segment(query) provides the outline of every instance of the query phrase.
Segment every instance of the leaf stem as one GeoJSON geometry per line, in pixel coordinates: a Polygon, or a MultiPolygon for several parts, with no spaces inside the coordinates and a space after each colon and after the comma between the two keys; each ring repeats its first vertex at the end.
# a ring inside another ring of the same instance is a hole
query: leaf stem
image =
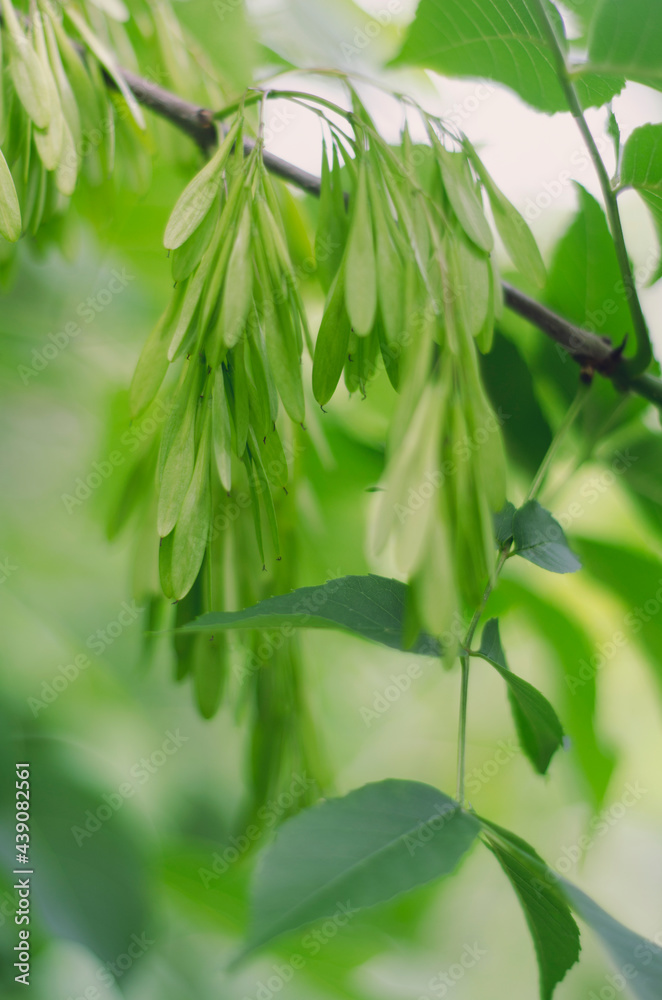
{"type": "Polygon", "coordinates": [[[588,397],[590,384],[580,382],[574,399],[567,411],[542,461],[526,497],[526,501],[535,499],[541,488],[544,480],[564,438],[566,433],[570,428],[581,411],[588,397]]]}
{"type": "Polygon", "coordinates": [[[583,138],[597,174],[601,189],[630,313],[636,338],[636,352],[628,362],[628,372],[631,377],[641,374],[649,365],[652,359],[652,349],[648,328],[638,295],[628,255],[616,194],[596,143],[585,119],[576,88],[567,65],[565,55],[542,0],[533,0],[533,6],[541,29],[547,40],[556,64],[557,75],[572,114],[583,138]]]}
{"type": "MultiPolygon", "coordinates": [[[[457,802],[464,807],[465,795],[466,746],[470,655],[477,655],[471,648],[477,627],[504,565],[512,553],[512,538],[501,547],[499,556],[492,577],[488,582],[480,602],[474,612],[462,644],[460,657],[461,671],[460,712],[459,716],[456,797],[457,802]]],[[[547,451],[535,476],[527,497],[527,501],[535,497],[551,465],[566,434],[579,414],[588,396],[590,385],[581,382],[576,394],[547,451]]]]}

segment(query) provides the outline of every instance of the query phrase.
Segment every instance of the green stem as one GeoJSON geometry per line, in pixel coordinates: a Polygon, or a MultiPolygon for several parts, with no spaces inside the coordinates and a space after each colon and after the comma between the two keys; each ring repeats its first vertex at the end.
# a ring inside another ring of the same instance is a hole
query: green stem
{"type": "Polygon", "coordinates": [[[547,40],[556,64],[557,75],[572,114],[583,138],[599,179],[614,245],[636,337],[636,354],[628,361],[628,372],[631,377],[638,375],[648,367],[652,359],[652,350],[648,328],[638,295],[628,256],[616,195],[612,187],[608,173],[587,123],[557,35],[541,0],[533,0],[533,5],[537,14],[540,27],[547,40]]]}
{"type": "Polygon", "coordinates": [[[580,382],[575,398],[566,413],[540,465],[526,498],[527,501],[534,499],[538,494],[549,469],[568,430],[572,425],[586,402],[590,385],[580,382]]]}
{"type": "MultiPolygon", "coordinates": [[[[462,645],[460,654],[461,672],[460,714],[459,718],[456,799],[464,807],[465,791],[465,773],[469,670],[469,658],[471,654],[471,647],[478,625],[505,563],[511,554],[512,539],[501,548],[492,578],[489,580],[479,604],[474,612],[462,645]]],[[[554,437],[534,478],[526,500],[532,499],[539,489],[563,439],[580,412],[587,398],[590,386],[581,382],[577,393],[554,437]]]]}

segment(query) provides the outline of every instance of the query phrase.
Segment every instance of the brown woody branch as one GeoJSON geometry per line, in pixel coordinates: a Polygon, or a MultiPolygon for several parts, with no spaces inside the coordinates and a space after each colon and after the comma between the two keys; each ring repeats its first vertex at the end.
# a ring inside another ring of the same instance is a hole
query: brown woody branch
{"type": "MultiPolygon", "coordinates": [[[[609,339],[578,327],[528,296],[510,284],[503,282],[504,301],[507,307],[530,322],[562,346],[589,376],[595,372],[612,379],[618,389],[633,391],[662,407],[662,380],[647,374],[628,380],[622,357],[623,345],[614,346],[609,339]]],[[[189,102],[128,70],[124,70],[124,76],[136,98],[140,103],[169,121],[189,136],[206,152],[215,144],[217,132],[212,111],[189,102]]],[[[263,160],[270,171],[316,197],[320,192],[320,179],[265,150],[263,160]]],[[[246,147],[252,148],[252,140],[246,139],[246,147]]]]}

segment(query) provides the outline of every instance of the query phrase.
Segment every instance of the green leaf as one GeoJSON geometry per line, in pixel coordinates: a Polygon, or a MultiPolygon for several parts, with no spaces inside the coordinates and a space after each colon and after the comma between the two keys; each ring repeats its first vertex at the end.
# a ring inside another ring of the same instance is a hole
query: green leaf
{"type": "MultiPolygon", "coordinates": [[[[532,106],[548,113],[569,110],[557,76],[553,55],[527,0],[426,0],[421,0],[401,51],[395,60],[396,64],[423,65],[447,76],[489,78],[510,87],[532,106]]],[[[623,87],[623,79],[587,73],[578,83],[579,96],[584,107],[604,104],[623,87]]],[[[545,8],[553,22],[559,37],[563,38],[563,25],[557,10],[550,2],[543,0],[545,8]]]]}
{"type": "Polygon", "coordinates": [[[559,690],[566,733],[570,742],[568,757],[579,769],[590,791],[594,807],[599,808],[603,801],[614,768],[615,756],[596,730],[596,688],[597,672],[590,667],[596,654],[594,640],[568,611],[551,603],[548,594],[538,595],[528,586],[523,586],[509,579],[503,579],[491,599],[496,615],[521,611],[540,634],[541,641],[546,642],[556,661],[563,680],[559,690]]]}
{"type": "Polygon", "coordinates": [[[569,548],[565,535],[560,525],[551,514],[535,500],[530,500],[515,513],[513,523],[515,550],[516,554],[548,571],[562,574],[576,571],[581,568],[581,563],[569,548]]]}
{"type": "Polygon", "coordinates": [[[252,923],[247,952],[280,935],[339,912],[350,915],[366,907],[374,906],[452,872],[472,845],[481,826],[474,817],[462,811],[458,803],[431,786],[412,781],[388,780],[364,786],[344,797],[327,801],[304,811],[281,826],[275,840],[263,854],[255,875],[252,896],[252,923]]]}
{"type": "Polygon", "coordinates": [[[221,174],[233,147],[236,136],[241,124],[239,117],[234,123],[213,157],[208,162],[188,184],[178,199],[168,221],[164,237],[164,246],[168,249],[174,250],[183,245],[196,230],[206,217],[218,195],[221,184],[221,174]]]}
{"type": "Polygon", "coordinates": [[[11,242],[15,242],[21,237],[21,213],[13,178],[1,149],[0,152],[0,236],[11,242]]]}
{"type": "Polygon", "coordinates": [[[481,357],[480,364],[483,381],[494,410],[499,414],[503,436],[509,454],[532,478],[551,444],[552,434],[536,394],[541,381],[521,354],[519,344],[496,330],[490,353],[481,357]]]}
{"type": "Polygon", "coordinates": [[[535,687],[512,673],[507,665],[500,641],[498,623],[498,619],[490,619],[485,625],[483,630],[480,651],[480,656],[488,661],[500,674],[509,687],[509,698],[518,734],[523,749],[538,773],[545,774],[553,756],[563,743],[563,729],[555,711],[547,700],[535,687]]]}
{"type": "Polygon", "coordinates": [[[602,0],[593,19],[589,34],[589,59],[593,67],[602,72],[622,74],[630,79],[661,88],[662,84],[662,61],[659,56],[662,49],[662,7],[659,3],[648,0],[628,0],[626,5],[619,0],[602,0]]]}
{"type": "Polygon", "coordinates": [[[502,509],[494,515],[494,526],[495,538],[499,547],[502,547],[512,540],[513,536],[513,521],[516,508],[510,501],[506,501],[506,503],[502,509]]]}
{"type": "Polygon", "coordinates": [[[377,304],[377,279],[376,260],[367,184],[366,172],[369,168],[363,158],[359,168],[358,186],[346,251],[345,274],[345,293],[347,310],[354,332],[360,336],[367,336],[373,328],[377,304]]]}
{"type": "Polygon", "coordinates": [[[621,978],[626,981],[633,996],[640,1000],[658,1000],[662,993],[662,949],[658,945],[628,929],[613,918],[578,888],[565,880],[560,878],[559,887],[575,911],[592,929],[601,939],[608,952],[611,956],[621,978]]]}
{"type": "MultiPolygon", "coordinates": [[[[627,141],[623,150],[621,169],[621,186],[631,187],[636,190],[650,210],[660,243],[662,246],[662,124],[649,124],[634,130],[627,141]]],[[[662,257],[656,270],[649,280],[651,284],[662,277],[662,257]]]]}
{"type": "MultiPolygon", "coordinates": [[[[658,690],[662,693],[662,661],[660,657],[662,646],[662,574],[659,557],[624,546],[587,538],[577,539],[577,546],[587,570],[592,574],[602,587],[608,588],[621,600],[625,613],[605,628],[604,641],[595,652],[592,670],[594,675],[601,669],[610,657],[616,655],[616,650],[625,646],[635,636],[648,653],[647,662],[658,686],[658,690]]],[[[592,502],[590,494],[586,502],[592,502]]]]}
{"type": "Polygon", "coordinates": [[[315,346],[312,379],[313,395],[321,407],[331,399],[340,379],[347,356],[351,329],[345,301],[344,265],[341,265],[330,289],[315,346]]]}
{"type": "Polygon", "coordinates": [[[288,594],[269,598],[252,607],[236,612],[213,612],[202,616],[184,628],[191,630],[237,629],[282,627],[337,629],[350,632],[392,648],[425,655],[440,655],[440,646],[436,639],[422,632],[410,649],[403,644],[403,626],[408,595],[408,586],[402,582],[370,574],[366,576],[347,576],[332,580],[320,586],[300,588],[288,594]]]}
{"type": "Polygon", "coordinates": [[[616,254],[604,213],[597,200],[580,185],[576,185],[579,201],[578,211],[568,229],[557,245],[550,268],[545,297],[549,306],[577,324],[601,334],[608,334],[615,338],[623,337],[631,328],[631,319],[622,285],[616,254]]]}
{"type": "Polygon", "coordinates": [[[486,836],[486,844],[495,856],[509,880],[522,907],[534,943],[539,971],[541,1000],[552,1000],[555,986],[562,981],[568,971],[578,960],[580,952],[579,930],[565,901],[554,880],[541,878],[548,870],[544,862],[526,842],[492,823],[482,821],[486,836]]]}

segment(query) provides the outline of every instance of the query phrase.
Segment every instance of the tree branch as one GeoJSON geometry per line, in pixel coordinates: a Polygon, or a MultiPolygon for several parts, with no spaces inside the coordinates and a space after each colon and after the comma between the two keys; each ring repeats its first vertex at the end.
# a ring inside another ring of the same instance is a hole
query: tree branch
{"type": "MultiPolygon", "coordinates": [[[[611,379],[620,390],[634,392],[662,407],[662,380],[648,373],[629,379],[622,357],[622,345],[614,347],[609,339],[578,327],[539,303],[508,283],[503,282],[504,301],[507,307],[530,322],[558,343],[588,372],[596,372],[611,379]]],[[[216,143],[216,129],[212,111],[189,102],[128,70],[123,70],[124,77],[139,102],[170,122],[192,138],[205,153],[216,143]]],[[[320,195],[320,179],[265,150],[263,156],[266,167],[276,175],[315,196],[320,195]]],[[[253,148],[254,141],[246,138],[245,145],[248,151],[253,148]]],[[[114,86],[110,78],[108,84],[114,86]]]]}

